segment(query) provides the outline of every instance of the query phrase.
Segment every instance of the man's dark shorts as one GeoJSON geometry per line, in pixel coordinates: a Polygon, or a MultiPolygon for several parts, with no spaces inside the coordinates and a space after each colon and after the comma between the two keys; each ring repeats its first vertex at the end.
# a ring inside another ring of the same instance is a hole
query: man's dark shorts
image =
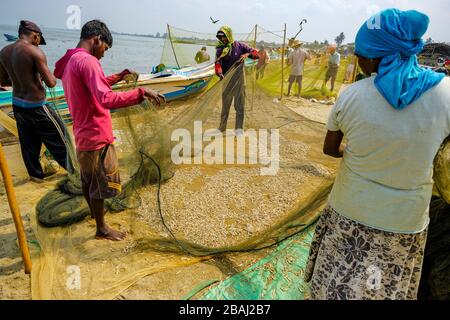
{"type": "Polygon", "coordinates": [[[296,82],[300,85],[302,85],[303,76],[301,75],[297,76],[293,75],[290,75],[289,78],[289,83],[293,83],[296,82]]]}
{"type": "Polygon", "coordinates": [[[338,73],[339,67],[336,65],[330,65],[327,70],[326,77],[327,79],[331,78],[336,79],[338,73]]]}
{"type": "Polygon", "coordinates": [[[114,145],[110,144],[97,151],[77,151],[77,156],[80,166],[82,186],[89,191],[89,197],[92,199],[100,200],[114,197],[121,193],[121,189],[119,169],[118,159],[114,145]]]}

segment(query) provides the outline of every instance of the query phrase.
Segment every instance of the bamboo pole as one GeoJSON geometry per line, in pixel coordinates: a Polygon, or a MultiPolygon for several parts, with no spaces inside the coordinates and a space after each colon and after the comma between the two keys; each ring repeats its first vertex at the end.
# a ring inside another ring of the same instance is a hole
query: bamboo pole
{"type": "MultiPolygon", "coordinates": [[[[256,82],[256,75],[257,69],[256,65],[258,65],[255,63],[252,68],[253,68],[252,76],[253,80],[252,93],[252,101],[251,103],[253,109],[254,103],[255,90],[256,82]]],[[[258,26],[256,23],[255,27],[254,42],[254,49],[257,49],[257,36],[258,26]]]]}
{"type": "Polygon", "coordinates": [[[170,28],[170,26],[171,25],[167,24],[168,33],[169,39],[171,43],[171,46],[174,54],[175,60],[177,64],[178,68],[180,68],[180,64],[179,64],[176,52],[174,46],[172,39],[170,28]]]}
{"type": "Polygon", "coordinates": [[[281,93],[280,102],[281,102],[283,98],[284,88],[284,69],[285,55],[286,37],[287,27],[285,22],[284,27],[284,34],[282,50],[282,61],[281,66],[282,70],[281,89],[281,93]]]}
{"type": "Polygon", "coordinates": [[[15,194],[12,179],[8,167],[1,143],[0,144],[0,167],[4,182],[10,209],[12,214],[18,238],[20,250],[21,250],[23,260],[26,274],[30,274],[32,265],[31,264],[31,260],[23,224],[16,198],[15,194]]]}

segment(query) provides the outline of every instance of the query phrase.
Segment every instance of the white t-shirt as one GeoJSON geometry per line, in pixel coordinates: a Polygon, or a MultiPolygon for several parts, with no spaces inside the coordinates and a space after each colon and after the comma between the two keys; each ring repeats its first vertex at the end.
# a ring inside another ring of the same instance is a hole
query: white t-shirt
{"type": "Polygon", "coordinates": [[[377,90],[374,83],[375,75],[349,86],[340,96],[330,115],[327,126],[330,131],[342,131],[347,139],[347,148],[334,186],[329,198],[329,204],[342,215],[367,226],[386,231],[398,233],[418,233],[426,229],[429,222],[429,208],[433,184],[433,161],[443,140],[450,135],[450,78],[446,78],[425,93],[415,102],[403,110],[395,110],[377,90]]]}
{"type": "Polygon", "coordinates": [[[310,58],[310,55],[305,50],[298,48],[293,51],[289,56],[289,62],[292,66],[291,71],[291,75],[295,76],[299,76],[303,75],[304,64],[305,60],[310,58]]]}

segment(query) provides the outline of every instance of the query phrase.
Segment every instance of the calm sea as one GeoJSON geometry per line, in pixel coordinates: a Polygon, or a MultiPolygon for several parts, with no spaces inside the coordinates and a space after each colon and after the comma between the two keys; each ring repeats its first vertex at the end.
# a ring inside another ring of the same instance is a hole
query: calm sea
{"type": "MultiPolygon", "coordinates": [[[[105,57],[101,61],[104,70],[106,75],[119,72],[125,69],[132,69],[140,73],[150,73],[153,67],[160,63],[164,44],[164,40],[151,38],[120,35],[113,35],[114,40],[113,47],[105,53],[105,57]]],[[[43,32],[48,45],[39,47],[47,54],[48,64],[51,71],[54,71],[55,62],[64,55],[67,50],[75,47],[79,41],[80,31],[52,29],[44,29],[43,32]]],[[[5,33],[17,36],[17,27],[11,26],[0,26],[0,49],[9,44],[3,35],[5,33]]]]}

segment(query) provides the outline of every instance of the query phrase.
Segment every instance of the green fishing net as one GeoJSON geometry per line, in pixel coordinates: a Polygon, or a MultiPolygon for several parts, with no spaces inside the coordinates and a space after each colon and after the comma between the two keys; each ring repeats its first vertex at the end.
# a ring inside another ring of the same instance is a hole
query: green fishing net
{"type": "Polygon", "coordinates": [[[450,204],[450,138],[447,138],[445,142],[442,145],[435,159],[434,166],[434,174],[435,188],[444,201],[450,204]]]}
{"type": "MultiPolygon", "coordinates": [[[[159,110],[148,102],[112,113],[116,149],[118,153],[123,191],[118,197],[107,201],[107,222],[116,228],[128,231],[127,240],[117,243],[94,241],[95,225],[89,218],[89,210],[82,196],[78,167],[74,166],[67,179],[37,203],[35,232],[41,248],[32,277],[33,297],[74,299],[97,298],[114,298],[142,277],[221,256],[265,250],[269,253],[285,240],[307,232],[311,235],[311,227],[317,219],[333,183],[338,161],[322,154],[322,145],[326,130],[324,125],[307,119],[280,103],[282,83],[286,83],[289,73],[278,50],[283,47],[284,35],[282,31],[270,31],[258,26],[251,33],[234,35],[236,40],[243,41],[253,47],[265,46],[272,56],[263,79],[256,80],[256,62],[249,60],[243,65],[235,65],[221,82],[215,76],[205,89],[188,99],[172,102],[159,110]],[[232,87],[237,97],[244,97],[245,120],[242,135],[235,133],[236,122],[235,99],[231,107],[226,133],[218,132],[222,111],[224,93],[232,87]],[[67,282],[68,270],[80,270],[81,285],[74,290],[67,282]]],[[[170,36],[166,39],[161,63],[182,73],[183,67],[195,68],[195,53],[205,45],[214,62],[215,34],[195,33],[170,27],[170,36]]],[[[309,62],[305,68],[305,95],[329,99],[332,95],[322,86],[327,59],[324,55],[309,62]]],[[[70,124],[66,141],[72,161],[77,164],[70,124]]],[[[344,60],[337,82],[337,89],[343,82],[343,73],[348,59],[344,60]]],[[[151,84],[138,81],[122,88],[126,90],[151,84]]],[[[307,248],[303,245],[302,250],[293,250],[306,260],[307,248]]],[[[57,111],[67,117],[67,112],[56,107],[57,111]]]]}

